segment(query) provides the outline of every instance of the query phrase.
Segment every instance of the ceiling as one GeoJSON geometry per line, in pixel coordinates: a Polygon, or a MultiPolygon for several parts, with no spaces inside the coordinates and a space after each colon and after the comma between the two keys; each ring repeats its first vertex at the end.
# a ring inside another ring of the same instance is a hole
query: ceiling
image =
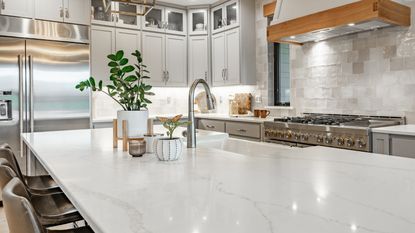
{"type": "Polygon", "coordinates": [[[218,0],[161,0],[161,1],[170,3],[175,4],[186,6],[197,5],[201,5],[212,4],[216,2],[218,2],[218,0]]]}

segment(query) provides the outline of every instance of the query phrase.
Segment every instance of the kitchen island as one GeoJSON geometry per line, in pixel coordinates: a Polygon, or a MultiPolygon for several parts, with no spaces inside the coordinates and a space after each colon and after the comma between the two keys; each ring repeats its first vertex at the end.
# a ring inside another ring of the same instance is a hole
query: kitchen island
{"type": "Polygon", "coordinates": [[[181,160],[174,162],[159,162],[154,155],[146,155],[142,158],[133,158],[120,149],[112,149],[112,129],[100,129],[23,134],[24,142],[39,161],[58,183],[96,233],[136,233],[140,232],[157,233],[331,233],[355,232],[408,233],[415,232],[415,160],[319,147],[286,151],[250,156],[209,148],[185,149],[181,160]]]}

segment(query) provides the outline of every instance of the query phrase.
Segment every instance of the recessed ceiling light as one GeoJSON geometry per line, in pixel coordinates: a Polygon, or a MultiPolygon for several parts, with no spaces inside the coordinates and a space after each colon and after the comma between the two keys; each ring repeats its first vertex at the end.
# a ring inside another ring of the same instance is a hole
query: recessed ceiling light
{"type": "Polygon", "coordinates": [[[355,26],[355,23],[349,23],[348,26],[351,26],[349,27],[354,26],[355,26]]]}

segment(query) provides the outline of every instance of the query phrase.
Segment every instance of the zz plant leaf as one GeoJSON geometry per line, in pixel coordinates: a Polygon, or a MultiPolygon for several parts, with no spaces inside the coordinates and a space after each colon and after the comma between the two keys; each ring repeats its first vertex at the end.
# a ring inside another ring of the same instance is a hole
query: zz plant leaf
{"type": "Polygon", "coordinates": [[[146,72],[142,57],[140,52],[137,49],[132,55],[136,60],[136,64],[130,65],[128,59],[124,57],[124,51],[120,50],[113,54],[110,54],[106,57],[110,60],[108,64],[109,70],[109,84],[104,86],[103,81],[102,80],[96,81],[94,77],[90,77],[90,78],[77,84],[75,88],[81,91],[89,89],[101,92],[107,95],[115,101],[126,111],[139,111],[147,108],[151,102],[147,97],[155,94],[151,92],[152,86],[144,83],[144,81],[150,78],[147,73],[144,77],[143,73],[146,72]]]}

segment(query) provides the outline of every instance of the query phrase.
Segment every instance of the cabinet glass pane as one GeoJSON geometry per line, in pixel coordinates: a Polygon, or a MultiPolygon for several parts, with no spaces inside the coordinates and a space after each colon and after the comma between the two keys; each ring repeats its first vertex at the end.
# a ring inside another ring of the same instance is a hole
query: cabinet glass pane
{"type": "Polygon", "coordinates": [[[231,25],[237,23],[237,3],[236,3],[229,5],[226,7],[227,19],[227,25],[231,25]]]}
{"type": "Polygon", "coordinates": [[[161,29],[163,27],[162,16],[162,10],[160,9],[153,8],[145,17],[145,25],[146,27],[157,28],[161,29]]]}
{"type": "Polygon", "coordinates": [[[213,14],[213,18],[214,30],[222,28],[223,24],[223,20],[222,15],[223,15],[222,8],[215,10],[213,14]]]}
{"type": "MultiPolygon", "coordinates": [[[[137,16],[124,14],[120,13],[119,18],[121,23],[129,25],[138,25],[137,18],[137,16]]],[[[135,5],[129,5],[124,3],[120,3],[119,6],[119,11],[122,12],[126,12],[134,14],[136,14],[137,10],[137,6],[135,5]]]]}
{"type": "Polygon", "coordinates": [[[110,5],[108,5],[108,11],[104,5],[102,0],[92,0],[92,2],[91,11],[93,20],[106,21],[111,22],[112,20],[111,7],[110,2],[105,3],[110,5]]]}
{"type": "Polygon", "coordinates": [[[183,14],[178,12],[171,11],[167,11],[167,20],[168,24],[167,28],[168,30],[177,31],[183,31],[183,14]]]}
{"type": "Polygon", "coordinates": [[[205,19],[205,12],[201,11],[202,12],[193,12],[192,15],[192,21],[193,19],[192,26],[192,30],[195,31],[204,31],[205,29],[206,24],[205,19]]]}

